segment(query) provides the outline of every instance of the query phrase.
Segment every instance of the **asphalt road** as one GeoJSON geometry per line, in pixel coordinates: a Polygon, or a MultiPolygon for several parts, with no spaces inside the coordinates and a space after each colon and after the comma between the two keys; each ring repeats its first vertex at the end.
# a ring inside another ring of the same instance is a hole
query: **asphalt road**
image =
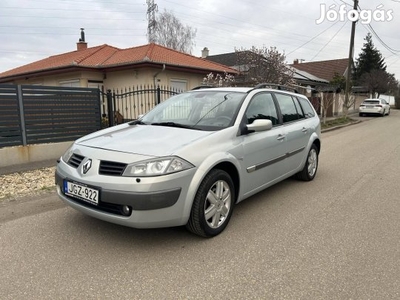
{"type": "Polygon", "coordinates": [[[366,118],[364,122],[324,134],[318,174],[313,182],[306,183],[289,179],[239,204],[227,229],[222,235],[212,239],[203,239],[190,234],[183,228],[148,230],[136,230],[107,223],[91,218],[63,205],[53,193],[0,204],[0,299],[400,299],[400,197],[399,193],[400,147],[400,111],[393,111],[388,118],[366,118]]]}

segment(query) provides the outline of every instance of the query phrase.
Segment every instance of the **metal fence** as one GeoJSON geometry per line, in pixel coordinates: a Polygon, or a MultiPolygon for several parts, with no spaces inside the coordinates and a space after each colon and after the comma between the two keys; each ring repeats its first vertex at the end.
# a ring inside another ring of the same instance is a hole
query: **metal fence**
{"type": "Polygon", "coordinates": [[[183,92],[172,88],[161,86],[141,85],[129,88],[109,90],[105,93],[98,89],[86,88],[55,87],[27,85],[0,85],[0,147],[68,141],[74,140],[82,136],[105,127],[111,126],[135,119],[140,115],[146,113],[156,105],[173,95],[183,92]]]}
{"type": "Polygon", "coordinates": [[[156,105],[167,99],[173,95],[181,93],[182,91],[167,86],[139,85],[138,86],[119,89],[108,90],[107,93],[102,93],[102,106],[103,126],[111,126],[135,119],[140,115],[147,113],[150,110],[156,105]],[[115,116],[112,118],[108,118],[109,115],[115,116]]]}
{"type": "Polygon", "coordinates": [[[71,141],[101,128],[100,93],[98,89],[84,88],[52,87],[21,85],[0,85],[0,147],[57,142],[67,141],[71,141]]]}

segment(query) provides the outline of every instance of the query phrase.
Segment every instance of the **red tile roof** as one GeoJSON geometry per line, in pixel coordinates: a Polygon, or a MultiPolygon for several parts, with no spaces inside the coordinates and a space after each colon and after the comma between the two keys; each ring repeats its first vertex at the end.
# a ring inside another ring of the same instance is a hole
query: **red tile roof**
{"type": "Polygon", "coordinates": [[[0,73],[0,79],[4,79],[17,76],[35,74],[42,72],[68,68],[69,67],[77,67],[99,69],[103,70],[109,68],[124,66],[128,66],[146,63],[155,64],[162,64],[173,67],[191,69],[201,72],[218,72],[237,73],[237,71],[224,65],[209,61],[205,59],[186,54],[157,44],[152,43],[146,45],[125,49],[121,49],[104,44],[103,45],[52,56],[2,73],[0,73]]]}
{"type": "Polygon", "coordinates": [[[346,72],[348,65],[348,58],[342,59],[328,60],[324,61],[310,62],[297,63],[290,65],[295,68],[309,73],[313,75],[326,80],[331,81],[335,74],[336,73],[344,76],[346,72]]]}

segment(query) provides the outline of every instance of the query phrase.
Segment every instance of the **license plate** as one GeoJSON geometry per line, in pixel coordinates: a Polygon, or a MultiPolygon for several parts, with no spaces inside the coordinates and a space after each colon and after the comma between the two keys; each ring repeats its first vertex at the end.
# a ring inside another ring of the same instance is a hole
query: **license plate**
{"type": "Polygon", "coordinates": [[[86,201],[93,204],[97,205],[99,200],[99,192],[97,189],[91,188],[82,184],[65,180],[64,183],[64,191],[65,195],[66,195],[86,201]]]}

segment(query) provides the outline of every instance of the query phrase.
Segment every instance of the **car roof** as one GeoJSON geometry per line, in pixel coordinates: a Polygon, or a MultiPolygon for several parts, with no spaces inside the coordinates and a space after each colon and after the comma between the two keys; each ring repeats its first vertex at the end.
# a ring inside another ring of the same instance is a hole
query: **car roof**
{"type": "Polygon", "coordinates": [[[200,86],[190,90],[195,92],[200,91],[214,91],[233,92],[237,92],[248,93],[254,90],[272,91],[275,92],[283,92],[291,94],[302,95],[291,91],[283,89],[267,87],[216,87],[204,86],[200,86]]]}

